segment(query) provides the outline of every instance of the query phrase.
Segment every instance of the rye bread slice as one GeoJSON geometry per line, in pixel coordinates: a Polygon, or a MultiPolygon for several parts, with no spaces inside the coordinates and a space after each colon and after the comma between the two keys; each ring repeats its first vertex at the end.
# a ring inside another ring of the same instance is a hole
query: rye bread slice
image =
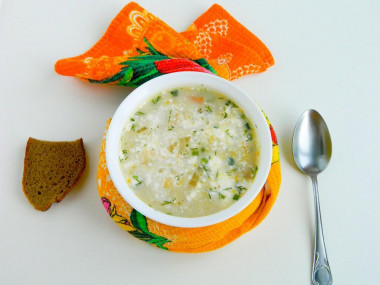
{"type": "Polygon", "coordinates": [[[29,138],[26,147],[24,166],[23,178],[22,182],[24,194],[35,209],[42,211],[48,210],[53,202],[60,202],[68,193],[78,181],[86,166],[86,161],[85,152],[82,139],[64,142],[44,141],[32,138],[29,138]]]}

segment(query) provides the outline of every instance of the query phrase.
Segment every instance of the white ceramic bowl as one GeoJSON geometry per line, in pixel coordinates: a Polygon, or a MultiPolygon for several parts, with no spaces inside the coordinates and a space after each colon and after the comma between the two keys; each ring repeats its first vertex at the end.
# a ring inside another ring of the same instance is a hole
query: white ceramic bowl
{"type": "Polygon", "coordinates": [[[136,89],[120,104],[113,117],[106,138],[106,157],[107,165],[112,180],[115,186],[124,199],[135,209],[145,216],[151,219],[164,224],[179,227],[202,227],[218,223],[227,220],[241,211],[251,203],[260,191],[265,182],[270,170],[272,155],[272,143],[269,128],[267,124],[266,119],[261,110],[250,95],[232,83],[217,76],[209,74],[196,72],[180,72],[161,76],[147,82],[136,89]],[[148,99],[162,91],[180,87],[195,86],[202,85],[216,91],[220,92],[231,99],[241,107],[246,115],[251,121],[256,130],[260,148],[260,153],[258,171],[252,185],[240,199],[227,208],[217,213],[206,216],[190,218],[180,217],[169,215],[151,208],[136,196],[131,188],[128,187],[119,165],[119,159],[118,152],[121,134],[124,126],[131,115],[133,115],[137,108],[148,99]]]}

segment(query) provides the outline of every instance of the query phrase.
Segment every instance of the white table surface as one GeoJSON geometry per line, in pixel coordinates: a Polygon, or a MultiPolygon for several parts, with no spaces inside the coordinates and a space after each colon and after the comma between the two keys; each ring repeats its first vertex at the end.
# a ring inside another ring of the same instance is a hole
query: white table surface
{"type": "MultiPolygon", "coordinates": [[[[3,0],[0,10],[0,141],[1,151],[0,170],[1,180],[0,219],[0,284],[291,284],[310,284],[314,223],[311,181],[295,169],[291,154],[291,137],[296,120],[305,109],[314,108],[323,115],[329,127],[333,141],[333,157],[327,171],[319,176],[320,198],[326,245],[335,284],[379,284],[380,228],[379,114],[380,100],[380,53],[379,20],[380,2],[376,0],[318,1],[306,0],[274,1],[219,1],[221,5],[266,43],[273,53],[276,63],[267,72],[238,79],[235,83],[249,92],[264,109],[275,127],[280,145],[283,179],[278,199],[268,217],[258,227],[222,249],[202,254],[178,254],[157,249],[132,237],[112,222],[100,203],[96,183],[96,173],[100,144],[106,121],[129,92],[131,88],[90,85],[73,78],[58,76],[54,71],[54,64],[57,59],[78,55],[90,48],[101,36],[113,18],[127,1],[84,0],[47,1],[3,0]],[[55,204],[46,212],[35,211],[25,198],[21,185],[25,145],[29,136],[46,140],[73,140],[83,136],[88,160],[88,166],[79,184],[60,204],[55,204]]],[[[212,5],[213,1],[151,1],[145,0],[138,3],[180,32],[212,5]]]]}

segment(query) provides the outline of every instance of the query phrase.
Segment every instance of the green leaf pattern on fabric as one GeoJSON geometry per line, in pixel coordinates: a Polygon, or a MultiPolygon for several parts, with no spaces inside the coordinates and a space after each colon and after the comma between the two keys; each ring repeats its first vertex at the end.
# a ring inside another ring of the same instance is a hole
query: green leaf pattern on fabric
{"type": "Polygon", "coordinates": [[[161,236],[159,236],[149,231],[146,219],[147,218],[134,209],[132,211],[130,215],[129,220],[121,215],[117,213],[116,206],[110,202],[107,198],[103,197],[102,196],[101,200],[104,207],[108,213],[115,222],[124,226],[129,226],[129,229],[134,227],[134,230],[128,230],[129,233],[135,237],[141,240],[156,246],[157,247],[162,249],[169,250],[163,245],[170,242],[171,241],[161,236]]]}
{"type": "MultiPolygon", "coordinates": [[[[114,84],[132,87],[136,87],[148,81],[165,73],[160,72],[157,68],[158,62],[166,61],[166,65],[171,65],[170,61],[174,61],[179,59],[172,58],[157,51],[149,41],[145,37],[144,40],[146,47],[147,52],[144,52],[138,49],[137,50],[140,54],[140,55],[132,57],[125,61],[120,63],[122,67],[119,72],[109,77],[102,80],[87,79],[90,83],[105,84],[114,84]]],[[[193,71],[200,71],[199,69],[216,73],[215,71],[204,58],[202,58],[192,61],[188,60],[199,68],[193,67],[193,71]]],[[[185,70],[191,70],[192,67],[184,66],[185,70]]],[[[177,67],[177,71],[181,71],[181,67],[177,67]]]]}

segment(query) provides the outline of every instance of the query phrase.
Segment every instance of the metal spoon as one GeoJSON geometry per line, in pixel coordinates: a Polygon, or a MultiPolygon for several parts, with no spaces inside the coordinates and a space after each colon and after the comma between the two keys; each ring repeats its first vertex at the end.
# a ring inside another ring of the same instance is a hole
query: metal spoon
{"type": "Polygon", "coordinates": [[[296,124],[293,136],[293,155],[295,162],[300,170],[311,177],[313,187],[315,208],[315,243],[312,276],[312,283],[315,285],[327,285],[332,284],[332,277],[325,247],[322,227],[322,223],[319,202],[317,179],[317,175],[323,171],[327,166],[330,160],[332,153],[332,147],[331,138],[326,123],[318,112],[314,110],[306,110],[301,116],[296,124]]]}

